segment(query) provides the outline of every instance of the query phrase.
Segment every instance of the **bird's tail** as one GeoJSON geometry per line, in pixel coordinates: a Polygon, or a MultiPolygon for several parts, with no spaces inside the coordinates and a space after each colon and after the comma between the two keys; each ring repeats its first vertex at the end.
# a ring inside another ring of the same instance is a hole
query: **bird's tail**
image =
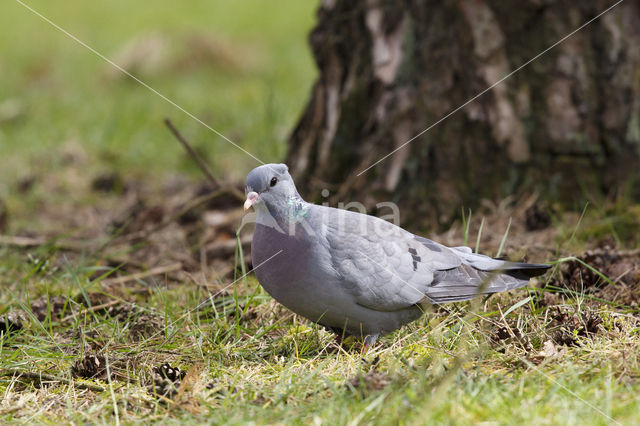
{"type": "Polygon", "coordinates": [[[428,288],[426,294],[428,302],[436,304],[468,300],[477,296],[507,291],[525,286],[531,277],[541,275],[549,269],[551,265],[506,262],[475,254],[472,256],[480,256],[484,259],[478,259],[482,262],[464,263],[458,267],[447,270],[436,271],[432,282],[428,288]],[[483,262],[488,269],[480,269],[478,264],[483,262]],[[490,263],[486,259],[494,261],[490,263]]]}
{"type": "Polygon", "coordinates": [[[504,270],[503,268],[504,273],[512,276],[518,278],[527,280],[533,277],[541,275],[547,272],[551,265],[543,264],[536,264],[524,263],[520,262],[512,263],[506,262],[504,270]]]}

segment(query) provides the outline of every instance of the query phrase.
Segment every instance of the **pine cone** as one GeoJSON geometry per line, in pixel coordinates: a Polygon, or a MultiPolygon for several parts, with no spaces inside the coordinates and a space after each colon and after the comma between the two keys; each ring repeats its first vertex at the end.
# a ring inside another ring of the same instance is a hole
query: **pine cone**
{"type": "Polygon", "coordinates": [[[559,328],[552,336],[556,344],[571,346],[578,344],[577,336],[585,337],[589,336],[598,332],[602,319],[598,313],[594,312],[583,312],[580,316],[565,311],[557,307],[552,314],[553,321],[552,325],[559,328]]]}
{"type": "Polygon", "coordinates": [[[117,318],[130,325],[129,329],[133,340],[139,340],[149,336],[156,332],[164,326],[164,322],[162,318],[152,313],[146,312],[140,307],[134,303],[129,303],[111,307],[106,311],[112,318],[117,318]]]}
{"type": "Polygon", "coordinates": [[[172,367],[169,363],[165,363],[157,367],[154,367],[152,371],[152,382],[150,386],[150,392],[166,397],[171,398],[177,394],[181,381],[185,377],[186,372],[181,370],[179,367],[172,367]]]}
{"type": "Polygon", "coordinates": [[[105,357],[101,355],[89,354],[74,363],[71,370],[73,377],[94,378],[105,379],[107,378],[106,363],[105,357]]]}
{"type": "Polygon", "coordinates": [[[8,333],[22,329],[27,321],[26,315],[21,311],[12,311],[0,316],[0,334],[7,335],[8,333]]]}

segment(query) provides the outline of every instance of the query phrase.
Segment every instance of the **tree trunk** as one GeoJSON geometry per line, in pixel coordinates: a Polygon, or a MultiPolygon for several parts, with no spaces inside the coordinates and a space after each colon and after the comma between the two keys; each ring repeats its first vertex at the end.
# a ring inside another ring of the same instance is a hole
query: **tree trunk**
{"type": "Polygon", "coordinates": [[[380,201],[394,200],[402,209],[403,222],[416,226],[447,223],[460,214],[461,206],[472,207],[484,198],[499,199],[525,191],[537,190],[549,198],[578,204],[593,192],[625,191],[640,199],[638,176],[640,141],[640,2],[627,0],[599,18],[436,125],[439,120],[615,3],[614,0],[582,2],[558,0],[526,0],[513,2],[417,0],[394,1],[372,0],[324,0],[319,8],[317,25],[309,37],[320,74],[308,105],[290,139],[288,162],[302,193],[318,201],[322,189],[330,189],[332,201],[362,201],[370,210],[380,201]],[[426,132],[366,172],[357,174],[429,127],[426,132]]]}

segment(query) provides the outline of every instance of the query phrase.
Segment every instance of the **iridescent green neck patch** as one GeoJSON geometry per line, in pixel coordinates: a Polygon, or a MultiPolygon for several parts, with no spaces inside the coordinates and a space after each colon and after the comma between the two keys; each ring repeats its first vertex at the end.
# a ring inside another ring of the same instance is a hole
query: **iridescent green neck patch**
{"type": "Polygon", "coordinates": [[[299,197],[295,196],[290,196],[287,201],[287,219],[289,223],[299,223],[304,220],[309,213],[311,207],[299,197]]]}

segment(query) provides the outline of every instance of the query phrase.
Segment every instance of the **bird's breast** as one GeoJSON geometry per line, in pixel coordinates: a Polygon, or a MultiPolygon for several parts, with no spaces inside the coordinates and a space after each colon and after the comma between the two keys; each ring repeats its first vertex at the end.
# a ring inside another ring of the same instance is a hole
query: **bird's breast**
{"type": "Polygon", "coordinates": [[[279,300],[290,297],[295,290],[302,285],[301,280],[312,261],[313,254],[311,250],[311,244],[297,237],[258,223],[255,228],[252,243],[252,263],[257,277],[261,285],[275,298],[279,300]]]}

